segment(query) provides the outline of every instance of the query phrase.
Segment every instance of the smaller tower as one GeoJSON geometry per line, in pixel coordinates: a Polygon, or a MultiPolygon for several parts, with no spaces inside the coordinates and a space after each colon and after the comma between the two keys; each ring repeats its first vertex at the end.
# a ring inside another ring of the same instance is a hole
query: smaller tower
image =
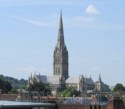
{"type": "Polygon", "coordinates": [[[100,73],[99,75],[99,79],[97,80],[101,83],[102,82],[100,73]]]}
{"type": "Polygon", "coordinates": [[[85,74],[84,81],[84,93],[88,92],[87,91],[87,78],[85,74]]]}
{"type": "Polygon", "coordinates": [[[98,80],[95,84],[95,90],[97,91],[101,91],[102,89],[103,83],[101,79],[101,75],[99,73],[99,77],[98,80]]]}
{"type": "Polygon", "coordinates": [[[99,87],[99,91],[101,91],[102,87],[102,83],[101,76],[99,73],[99,78],[98,83],[99,87]]]}

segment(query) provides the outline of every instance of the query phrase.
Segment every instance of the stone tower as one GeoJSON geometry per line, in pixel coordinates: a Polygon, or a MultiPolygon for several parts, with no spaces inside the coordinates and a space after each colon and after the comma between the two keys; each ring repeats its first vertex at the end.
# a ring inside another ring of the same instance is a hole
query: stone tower
{"type": "Polygon", "coordinates": [[[69,75],[68,74],[68,51],[66,47],[64,39],[63,25],[62,16],[62,12],[60,15],[59,25],[58,36],[57,44],[55,48],[53,57],[54,57],[53,67],[54,71],[54,75],[59,75],[65,79],[66,80],[67,79],[69,75]]]}
{"type": "Polygon", "coordinates": [[[103,83],[101,79],[101,75],[99,75],[99,79],[98,80],[95,84],[95,90],[97,91],[101,91],[103,86],[103,83]]]}

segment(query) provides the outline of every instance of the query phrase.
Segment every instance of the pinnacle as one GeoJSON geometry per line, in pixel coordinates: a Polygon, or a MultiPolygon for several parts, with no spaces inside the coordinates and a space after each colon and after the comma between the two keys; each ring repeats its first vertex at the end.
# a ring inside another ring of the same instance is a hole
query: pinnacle
{"type": "Polygon", "coordinates": [[[64,46],[65,44],[64,43],[64,39],[63,26],[62,16],[62,12],[61,10],[60,15],[59,25],[58,36],[58,44],[57,45],[59,48],[64,46]]]}

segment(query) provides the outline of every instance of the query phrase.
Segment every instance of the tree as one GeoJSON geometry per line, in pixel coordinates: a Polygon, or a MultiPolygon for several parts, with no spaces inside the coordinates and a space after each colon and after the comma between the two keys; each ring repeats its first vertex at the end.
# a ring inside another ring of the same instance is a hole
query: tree
{"type": "Polygon", "coordinates": [[[113,91],[114,92],[120,91],[124,89],[124,87],[121,83],[117,83],[114,88],[113,91]]]}
{"type": "Polygon", "coordinates": [[[72,87],[67,87],[65,90],[59,93],[60,97],[62,95],[66,97],[72,97],[73,95],[78,96],[80,95],[80,91],[77,91],[76,88],[72,87]]]}
{"type": "Polygon", "coordinates": [[[4,80],[0,78],[0,88],[2,91],[2,93],[9,93],[7,92],[11,91],[12,87],[10,83],[10,82],[4,80]]]}
{"type": "MultiPolygon", "coordinates": [[[[12,88],[12,93],[17,93],[17,91],[16,90],[20,88],[20,86],[24,89],[28,88],[27,87],[27,83],[28,81],[23,79],[19,80],[12,77],[11,77],[0,75],[0,79],[5,80],[3,81],[7,81],[11,84],[12,88]]],[[[0,87],[2,85],[1,83],[0,87]]]]}
{"type": "Polygon", "coordinates": [[[28,88],[26,89],[29,91],[42,91],[46,94],[51,94],[51,89],[49,85],[47,84],[43,84],[45,83],[35,81],[33,84],[29,84],[28,88]]]}
{"type": "Polygon", "coordinates": [[[45,84],[44,89],[45,92],[47,92],[47,94],[51,94],[51,89],[49,85],[50,84],[45,84]]]}
{"type": "Polygon", "coordinates": [[[10,83],[8,81],[4,81],[3,85],[3,89],[4,93],[9,93],[7,92],[11,91],[12,87],[10,83]]]}

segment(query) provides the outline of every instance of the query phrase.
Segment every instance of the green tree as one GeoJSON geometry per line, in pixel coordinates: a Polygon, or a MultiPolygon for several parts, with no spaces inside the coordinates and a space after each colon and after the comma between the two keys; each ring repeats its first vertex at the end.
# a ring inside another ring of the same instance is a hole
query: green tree
{"type": "Polygon", "coordinates": [[[114,88],[113,91],[115,92],[120,91],[124,89],[124,87],[121,83],[117,83],[114,88]]]}
{"type": "Polygon", "coordinates": [[[60,97],[62,95],[66,97],[72,97],[73,95],[78,96],[80,95],[80,91],[77,91],[76,88],[72,87],[67,87],[65,90],[59,93],[60,97]]]}
{"type": "Polygon", "coordinates": [[[45,84],[44,87],[45,92],[47,92],[47,94],[51,94],[51,89],[49,85],[50,84],[45,84]]]}
{"type": "Polygon", "coordinates": [[[7,92],[11,91],[12,87],[10,83],[11,82],[5,81],[4,81],[3,85],[3,89],[4,93],[9,93],[7,92]]]}
{"type": "Polygon", "coordinates": [[[29,84],[28,88],[26,89],[29,91],[42,91],[46,94],[51,94],[51,89],[49,85],[47,84],[43,84],[42,82],[38,82],[36,80],[33,84],[29,84]]]}
{"type": "MultiPolygon", "coordinates": [[[[12,88],[12,93],[17,93],[17,89],[21,88],[20,87],[20,86],[24,89],[28,88],[27,87],[27,82],[29,81],[22,79],[19,80],[12,77],[11,77],[0,75],[0,79],[5,80],[3,81],[7,81],[11,84],[12,88]]],[[[0,87],[2,85],[1,83],[0,87]]]]}
{"type": "Polygon", "coordinates": [[[12,87],[10,83],[10,82],[4,80],[0,78],[0,88],[3,94],[4,93],[9,93],[7,92],[11,91],[12,87]]]}

